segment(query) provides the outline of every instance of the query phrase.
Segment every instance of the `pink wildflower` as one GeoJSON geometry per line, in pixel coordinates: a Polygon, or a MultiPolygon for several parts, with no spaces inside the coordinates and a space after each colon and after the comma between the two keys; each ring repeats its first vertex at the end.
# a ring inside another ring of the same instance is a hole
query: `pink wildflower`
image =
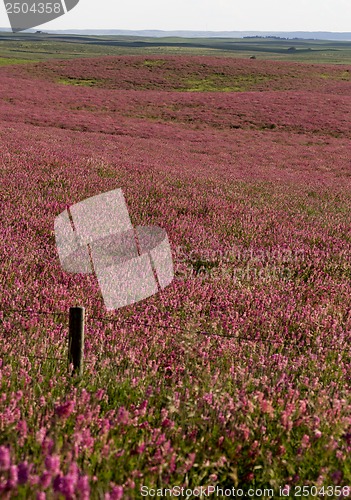
{"type": "Polygon", "coordinates": [[[17,429],[22,437],[25,438],[27,437],[27,424],[25,420],[20,420],[17,425],[17,429]]]}
{"type": "Polygon", "coordinates": [[[106,493],[105,496],[105,500],[121,500],[123,497],[123,487],[121,486],[114,486],[110,493],[106,493]]]}
{"type": "Polygon", "coordinates": [[[340,485],[342,482],[343,476],[343,472],[339,470],[337,470],[331,474],[331,476],[332,480],[335,485],[340,485]]]}
{"type": "Polygon", "coordinates": [[[173,453],[170,460],[169,465],[169,470],[171,473],[175,472],[176,468],[176,463],[177,457],[176,453],[173,453]]]}
{"type": "Polygon", "coordinates": [[[162,421],[161,426],[167,428],[173,428],[175,424],[173,423],[175,422],[167,418],[162,421]]]}
{"type": "Polygon", "coordinates": [[[310,439],[309,436],[305,434],[302,438],[301,442],[301,446],[304,448],[307,448],[308,447],[310,443],[310,439]]]}
{"type": "Polygon", "coordinates": [[[145,450],[146,449],[146,445],[144,442],[142,443],[138,446],[137,445],[137,450],[136,450],[138,454],[142,454],[145,450]]]}
{"type": "Polygon", "coordinates": [[[48,471],[44,471],[40,478],[40,483],[43,488],[47,488],[51,483],[51,481],[52,477],[50,472],[48,471]]]}
{"type": "Polygon", "coordinates": [[[0,446],[0,470],[8,470],[10,467],[11,461],[10,456],[10,452],[8,448],[4,446],[0,446]]]}
{"type": "Polygon", "coordinates": [[[80,496],[81,500],[89,500],[90,498],[90,491],[89,480],[88,476],[82,476],[78,479],[77,488],[80,493],[80,496]]]}
{"type": "Polygon", "coordinates": [[[28,481],[29,475],[29,471],[28,462],[26,461],[19,463],[18,468],[18,480],[19,484],[24,484],[28,481]]]}
{"type": "Polygon", "coordinates": [[[117,421],[118,423],[127,425],[129,422],[129,413],[125,408],[124,406],[123,406],[119,408],[117,415],[117,421]]]}
{"type": "Polygon", "coordinates": [[[9,471],[9,478],[7,482],[7,488],[10,489],[14,489],[17,487],[18,481],[18,470],[16,465],[11,465],[9,471]]]}
{"type": "Polygon", "coordinates": [[[56,405],[55,409],[55,413],[60,417],[62,417],[66,418],[70,416],[73,411],[75,406],[75,402],[73,401],[68,401],[60,405],[56,405]]]}
{"type": "Polygon", "coordinates": [[[105,390],[103,389],[98,389],[95,394],[96,399],[100,401],[103,399],[105,392],[105,390]]]}
{"type": "Polygon", "coordinates": [[[58,474],[60,470],[60,457],[57,455],[50,455],[45,458],[45,465],[47,470],[53,474],[58,474]]]}
{"type": "Polygon", "coordinates": [[[46,435],[46,428],[42,427],[39,431],[36,432],[36,439],[37,443],[41,445],[42,444],[44,439],[46,435]]]}

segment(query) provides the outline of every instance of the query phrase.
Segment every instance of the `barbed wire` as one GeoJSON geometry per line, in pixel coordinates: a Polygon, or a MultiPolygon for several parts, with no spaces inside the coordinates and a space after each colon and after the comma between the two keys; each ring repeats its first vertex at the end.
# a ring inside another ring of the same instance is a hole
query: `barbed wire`
{"type": "MultiPolygon", "coordinates": [[[[259,339],[240,335],[232,335],[223,333],[219,334],[212,332],[208,332],[201,330],[196,330],[192,332],[198,335],[202,335],[213,336],[223,338],[228,338],[240,340],[244,340],[252,342],[268,342],[272,343],[272,339],[268,339],[262,338],[259,339]]],[[[88,316],[92,319],[95,319],[105,323],[119,323],[119,324],[123,321],[123,323],[135,324],[135,321],[123,320],[118,320],[104,318],[93,316],[88,316]]],[[[168,329],[175,329],[180,331],[184,331],[184,328],[173,325],[154,325],[145,322],[141,322],[142,325],[149,327],[156,327],[168,329]]],[[[284,343],[287,341],[283,340],[284,341],[273,341],[276,343],[284,343]]],[[[290,341],[293,342],[293,339],[290,341]]]]}
{"type": "MultiPolygon", "coordinates": [[[[272,344],[281,344],[279,345],[293,344],[297,345],[299,339],[289,339],[285,338],[280,341],[276,339],[266,338],[254,338],[242,335],[234,335],[222,333],[207,332],[203,330],[196,330],[192,333],[199,335],[205,335],[210,337],[225,338],[232,339],[241,340],[249,342],[266,342],[272,344]]],[[[90,319],[94,319],[106,323],[121,324],[121,322],[135,325],[135,320],[130,320],[122,318],[120,319],[106,318],[98,316],[90,316],[89,314],[87,315],[90,319]]],[[[180,331],[184,331],[184,327],[181,327],[173,325],[151,324],[147,322],[139,322],[141,325],[149,327],[155,327],[167,329],[174,329],[180,331]]],[[[331,346],[318,345],[318,347],[325,348],[330,348],[331,346]]],[[[335,346],[332,348],[335,349],[335,346]]]]}
{"type": "MultiPolygon", "coordinates": [[[[298,348],[303,346],[298,345],[300,339],[293,338],[289,339],[285,338],[281,340],[269,338],[255,338],[242,335],[235,335],[224,333],[207,332],[201,329],[191,332],[197,335],[204,335],[210,337],[229,339],[258,343],[262,342],[265,343],[276,344],[285,346],[294,345],[298,348]]],[[[41,310],[35,311],[31,309],[8,309],[0,310],[0,312],[5,316],[14,313],[37,315],[64,316],[67,320],[67,312],[57,311],[45,311],[41,310]]],[[[124,323],[135,325],[136,320],[130,320],[126,318],[121,318],[117,319],[91,315],[88,313],[85,317],[105,323],[119,324],[124,323]]],[[[173,325],[153,324],[143,321],[139,321],[139,325],[156,328],[167,329],[172,329],[180,331],[185,331],[184,327],[173,325]]],[[[318,348],[340,350],[345,350],[344,348],[335,346],[326,346],[319,343],[317,346],[318,348]]],[[[25,357],[34,357],[40,359],[48,359],[65,361],[63,358],[41,357],[30,355],[22,355],[25,357]]]]}
{"type": "MultiPolygon", "coordinates": [[[[4,358],[9,358],[13,357],[22,358],[34,359],[45,360],[51,360],[56,361],[67,362],[67,359],[60,357],[45,356],[28,354],[27,353],[23,354],[14,351],[14,348],[9,351],[0,350],[0,355],[4,358]]],[[[63,313],[51,311],[44,311],[40,310],[36,311],[29,309],[6,309],[4,310],[0,310],[0,314],[6,316],[18,313],[22,315],[50,315],[67,316],[67,313],[63,313]]]]}
{"type": "MultiPolygon", "coordinates": [[[[196,331],[192,332],[199,335],[215,336],[221,338],[228,338],[247,341],[252,342],[272,342],[272,340],[263,338],[257,339],[240,335],[219,334],[202,331],[196,331]]],[[[121,322],[135,325],[135,320],[130,320],[123,318],[117,319],[101,317],[102,316],[91,316],[87,313],[86,317],[108,324],[110,323],[115,324],[121,324],[121,322]]],[[[174,329],[180,331],[184,331],[184,327],[180,327],[173,325],[159,325],[151,324],[148,322],[140,322],[139,320],[139,324],[148,327],[157,327],[163,329],[174,329]]],[[[33,310],[17,310],[11,309],[7,311],[14,312],[20,312],[32,313],[33,310]]],[[[38,311],[37,314],[48,314],[50,315],[55,314],[54,312],[38,311]]],[[[275,343],[285,344],[287,342],[284,340],[282,341],[275,341],[275,343]]],[[[63,315],[67,316],[67,313],[58,312],[57,315],[63,315]]],[[[289,342],[296,343],[293,339],[289,342]]],[[[35,313],[37,311],[33,311],[35,313]]]]}
{"type": "MultiPolygon", "coordinates": [[[[124,318],[118,319],[114,319],[112,318],[110,319],[97,316],[92,316],[88,315],[89,318],[94,319],[100,321],[104,323],[114,323],[114,324],[118,323],[120,324],[121,322],[129,324],[135,324],[135,320],[129,320],[124,318]]],[[[170,329],[174,329],[182,331],[184,330],[184,328],[173,325],[153,325],[147,322],[140,322],[139,320],[139,324],[149,327],[153,327],[157,326],[163,328],[170,329]]]]}
{"type": "Polygon", "coordinates": [[[36,315],[45,315],[62,316],[67,317],[67,312],[62,312],[46,311],[40,310],[36,311],[29,309],[6,309],[4,310],[0,310],[0,313],[2,313],[5,315],[13,313],[29,314],[36,315]]]}

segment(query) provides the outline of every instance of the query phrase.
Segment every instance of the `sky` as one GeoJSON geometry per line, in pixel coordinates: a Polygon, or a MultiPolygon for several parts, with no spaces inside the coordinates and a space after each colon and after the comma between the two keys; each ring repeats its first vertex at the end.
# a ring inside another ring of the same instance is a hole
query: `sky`
{"type": "MultiPolygon", "coordinates": [[[[63,16],[40,26],[40,30],[91,29],[111,29],[136,30],[147,29],[170,30],[241,31],[318,31],[351,32],[351,0],[193,0],[97,0],[80,0],[76,7],[63,16]]],[[[6,28],[10,27],[3,0],[0,0],[0,26],[6,28]]],[[[32,0],[21,0],[30,4],[32,0]]]]}

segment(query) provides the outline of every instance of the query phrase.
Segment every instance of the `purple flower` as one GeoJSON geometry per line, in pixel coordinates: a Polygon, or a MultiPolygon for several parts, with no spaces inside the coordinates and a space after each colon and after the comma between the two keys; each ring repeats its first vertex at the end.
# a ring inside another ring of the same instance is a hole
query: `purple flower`
{"type": "Polygon", "coordinates": [[[9,478],[7,482],[7,488],[9,489],[15,489],[18,483],[18,473],[17,466],[15,465],[11,465],[9,469],[9,478]]]}
{"type": "Polygon", "coordinates": [[[58,474],[60,470],[60,457],[56,455],[50,455],[45,458],[45,465],[48,471],[52,473],[53,474],[58,474]]]}
{"type": "Polygon", "coordinates": [[[46,435],[46,430],[43,426],[39,431],[36,432],[36,441],[40,444],[42,444],[46,435]]]}
{"type": "Polygon", "coordinates": [[[105,494],[105,500],[121,500],[123,497],[123,487],[121,486],[114,486],[110,493],[105,494]]]}
{"type": "Polygon", "coordinates": [[[99,401],[103,399],[105,392],[105,390],[100,388],[96,391],[95,396],[99,401]]]}
{"type": "Polygon", "coordinates": [[[128,424],[129,422],[129,413],[123,406],[118,409],[117,418],[117,422],[118,422],[122,424],[128,424]]]}
{"type": "Polygon", "coordinates": [[[19,463],[18,468],[18,483],[21,484],[25,484],[28,480],[29,476],[29,472],[27,460],[23,462],[19,463]]]}
{"type": "Polygon", "coordinates": [[[0,446],[0,470],[7,470],[10,468],[11,460],[10,455],[10,449],[4,446],[0,446]]]}
{"type": "Polygon", "coordinates": [[[337,470],[331,474],[331,476],[332,480],[335,485],[340,485],[342,482],[343,476],[343,472],[339,470],[337,470]]]}
{"type": "Polygon", "coordinates": [[[161,426],[167,428],[171,428],[175,426],[173,425],[175,425],[173,421],[167,418],[162,421],[161,426]]]}
{"type": "Polygon", "coordinates": [[[88,476],[81,476],[78,480],[77,486],[77,490],[80,492],[80,496],[81,500],[89,500],[90,496],[90,491],[89,480],[88,476]]]}
{"type": "Polygon", "coordinates": [[[346,432],[348,433],[343,434],[343,436],[342,437],[347,441],[345,442],[349,445],[351,445],[351,432],[346,432]]]}
{"type": "Polygon", "coordinates": [[[73,497],[75,491],[76,481],[77,483],[75,476],[71,474],[67,474],[67,475],[62,477],[60,487],[60,492],[68,499],[73,497]]]}
{"type": "Polygon", "coordinates": [[[314,432],[314,435],[316,439],[318,439],[322,436],[322,432],[318,429],[317,428],[314,432]]]}
{"type": "Polygon", "coordinates": [[[45,455],[50,454],[52,451],[54,447],[54,441],[50,438],[44,438],[41,448],[42,448],[42,453],[45,455]]]}
{"type": "Polygon", "coordinates": [[[54,479],[53,484],[53,488],[55,492],[59,493],[61,492],[62,482],[62,478],[61,474],[58,474],[54,479]]]}
{"type": "Polygon", "coordinates": [[[46,488],[50,485],[52,477],[51,473],[48,471],[44,471],[40,478],[40,483],[43,488],[46,488]]]}
{"type": "Polygon", "coordinates": [[[75,402],[73,401],[68,401],[60,405],[56,405],[55,409],[55,413],[60,417],[62,417],[66,418],[70,416],[73,411],[75,406],[75,402]]]}

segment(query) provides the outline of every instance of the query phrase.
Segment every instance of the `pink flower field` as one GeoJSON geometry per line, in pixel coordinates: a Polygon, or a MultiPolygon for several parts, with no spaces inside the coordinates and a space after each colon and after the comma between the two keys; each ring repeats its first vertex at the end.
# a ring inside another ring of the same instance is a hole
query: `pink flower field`
{"type": "Polygon", "coordinates": [[[271,488],[276,493],[285,486],[293,499],[296,486],[306,486],[319,497],[331,490],[333,498],[351,498],[351,67],[222,58],[173,56],[122,56],[9,66],[0,68],[1,275],[0,340],[0,499],[140,499],[145,489],[198,488],[271,488]],[[174,259],[175,279],[165,290],[149,299],[113,312],[106,312],[95,276],[65,273],[61,268],[55,245],[54,218],[67,207],[85,198],[122,187],[133,225],[159,225],[167,231],[174,259]],[[67,364],[69,306],[86,307],[84,376],[70,377],[67,364]]]}

